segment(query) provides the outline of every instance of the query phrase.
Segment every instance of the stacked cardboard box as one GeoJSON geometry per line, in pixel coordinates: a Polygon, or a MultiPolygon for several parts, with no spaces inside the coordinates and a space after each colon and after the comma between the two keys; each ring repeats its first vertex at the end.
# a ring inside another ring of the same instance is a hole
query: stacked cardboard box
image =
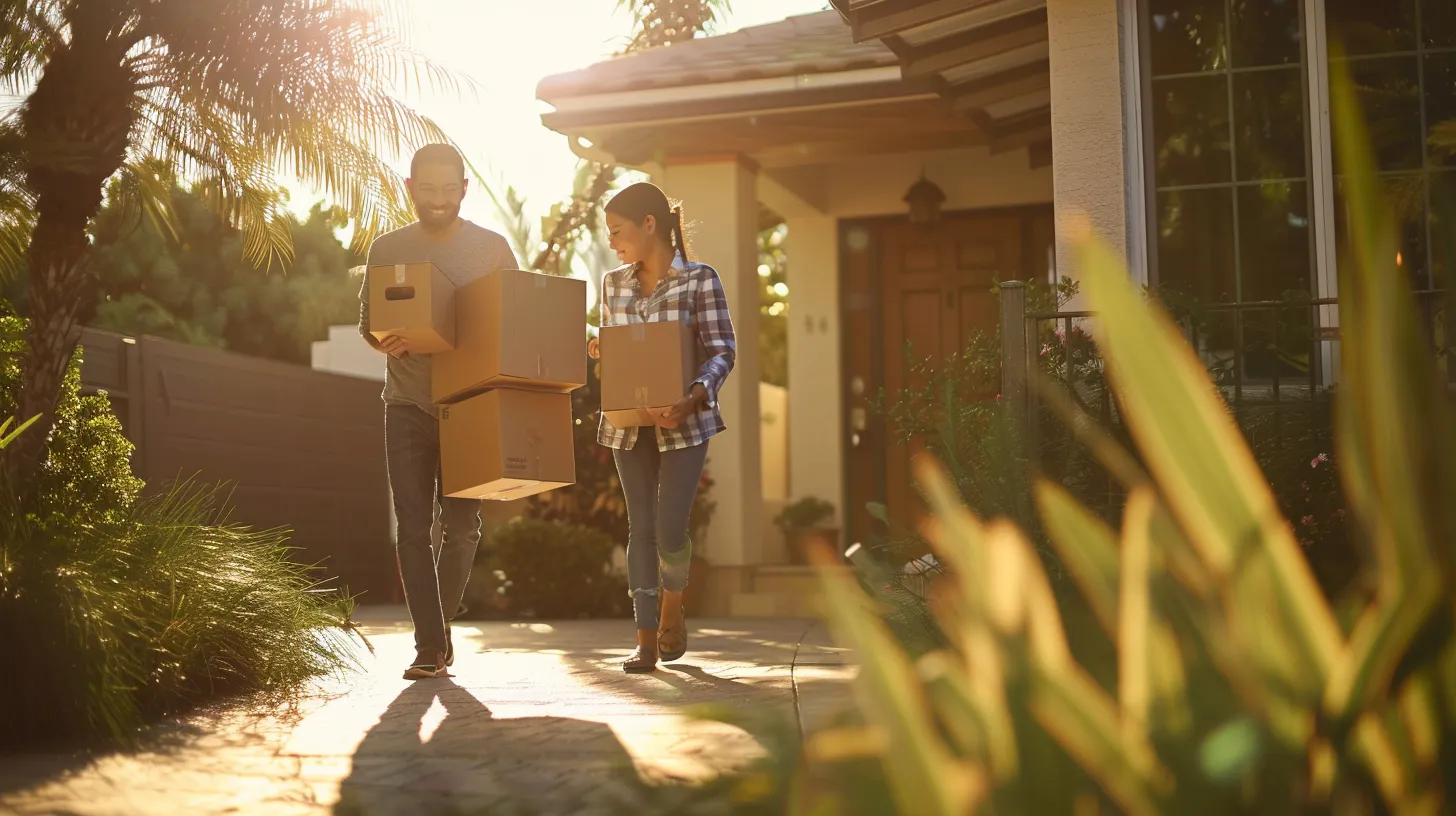
{"type": "MultiPolygon", "coordinates": [[[[575,483],[573,421],[570,392],[586,383],[585,331],[586,287],[583,281],[516,270],[499,270],[451,292],[451,348],[435,355],[432,361],[432,399],[440,406],[441,488],[445,496],[495,500],[514,500],[575,483]]],[[[412,319],[425,321],[439,334],[443,320],[435,311],[418,310],[412,319]]],[[[374,328],[374,288],[371,276],[371,332],[374,328]]]]}
{"type": "Polygon", "coordinates": [[[685,322],[663,321],[604,327],[599,335],[602,363],[601,386],[602,413],[613,427],[621,428],[666,425],[661,415],[683,398],[698,372],[696,335],[685,322]]]}

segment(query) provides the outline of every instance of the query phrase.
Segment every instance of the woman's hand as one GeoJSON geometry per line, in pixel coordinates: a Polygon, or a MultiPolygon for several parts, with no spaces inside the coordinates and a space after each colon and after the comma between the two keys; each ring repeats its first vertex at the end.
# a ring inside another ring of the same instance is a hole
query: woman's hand
{"type": "Polygon", "coordinates": [[[658,424],[666,428],[674,428],[688,417],[696,413],[708,400],[707,389],[700,383],[694,383],[688,393],[672,407],[663,413],[658,424]]]}
{"type": "Polygon", "coordinates": [[[595,360],[600,358],[600,342],[598,338],[594,337],[588,339],[587,348],[587,353],[589,358],[595,360]]]}

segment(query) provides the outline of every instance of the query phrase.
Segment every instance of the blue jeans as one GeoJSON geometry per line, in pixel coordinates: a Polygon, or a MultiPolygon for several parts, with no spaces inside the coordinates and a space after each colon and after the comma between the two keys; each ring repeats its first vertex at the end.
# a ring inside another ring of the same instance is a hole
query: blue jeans
{"type": "Polygon", "coordinates": [[[689,531],[690,516],[707,456],[708,443],[663,453],[658,451],[656,432],[643,428],[632,450],[614,450],[614,457],[626,501],[629,523],[627,554],[628,578],[637,630],[656,630],[659,625],[659,590],[679,592],[686,589],[692,552],[689,531]]]}
{"type": "Polygon", "coordinates": [[[459,611],[481,536],[481,504],[479,500],[445,498],[440,492],[439,422],[435,416],[416,406],[390,403],[386,407],[386,443],[387,465],[397,524],[396,553],[408,609],[415,628],[415,647],[447,650],[446,624],[459,611]],[[443,524],[443,542],[437,554],[432,547],[431,530],[437,517],[443,524]]]}

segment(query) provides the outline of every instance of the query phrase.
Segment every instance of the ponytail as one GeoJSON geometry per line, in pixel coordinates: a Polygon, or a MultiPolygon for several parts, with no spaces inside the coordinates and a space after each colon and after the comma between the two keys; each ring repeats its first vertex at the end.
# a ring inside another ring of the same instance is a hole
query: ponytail
{"type": "Polygon", "coordinates": [[[636,224],[643,224],[649,216],[653,217],[657,226],[659,238],[685,262],[689,261],[688,247],[685,236],[683,215],[681,206],[672,204],[659,187],[647,182],[641,182],[630,185],[619,192],[605,205],[605,211],[630,220],[636,224]]]}
{"type": "Polygon", "coordinates": [[[671,208],[670,213],[671,228],[670,233],[673,248],[685,263],[690,261],[687,244],[684,233],[682,209],[681,204],[671,208]]]}

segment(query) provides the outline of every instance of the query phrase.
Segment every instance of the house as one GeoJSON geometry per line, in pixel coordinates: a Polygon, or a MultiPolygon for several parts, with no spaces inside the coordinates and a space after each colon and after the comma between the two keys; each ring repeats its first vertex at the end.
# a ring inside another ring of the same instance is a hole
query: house
{"type": "MultiPolygon", "coordinates": [[[[1399,262],[1421,289],[1437,289],[1456,256],[1456,154],[1440,152],[1427,137],[1456,116],[1456,9],[1449,0],[1262,0],[832,0],[835,9],[604,62],[542,81],[537,95],[554,109],[542,118],[584,158],[639,168],[685,204],[695,251],[722,274],[741,337],[756,336],[757,304],[754,239],[763,208],[787,220],[793,299],[789,340],[789,492],[832,499],[841,508],[847,544],[860,540],[872,524],[864,505],[883,500],[896,515],[913,505],[908,449],[892,446],[869,408],[876,393],[904,384],[903,345],[934,355],[958,350],[970,332],[995,328],[993,281],[1078,275],[1057,228],[1083,218],[1120,253],[1137,281],[1228,305],[1270,302],[1293,292],[1334,299],[1342,220],[1330,122],[1330,62],[1342,41],[1357,85],[1365,92],[1383,174],[1397,192],[1405,239],[1399,262]]],[[[751,343],[742,346],[736,385],[723,399],[731,431],[713,444],[719,514],[707,546],[716,596],[747,611],[775,568],[756,533],[764,515],[758,464],[758,422],[756,353],[751,343]]],[[[1303,363],[1314,378],[1331,367],[1337,342],[1328,330],[1303,363]]],[[[1335,329],[1332,307],[1317,313],[1322,329],[1335,329]]]]}

